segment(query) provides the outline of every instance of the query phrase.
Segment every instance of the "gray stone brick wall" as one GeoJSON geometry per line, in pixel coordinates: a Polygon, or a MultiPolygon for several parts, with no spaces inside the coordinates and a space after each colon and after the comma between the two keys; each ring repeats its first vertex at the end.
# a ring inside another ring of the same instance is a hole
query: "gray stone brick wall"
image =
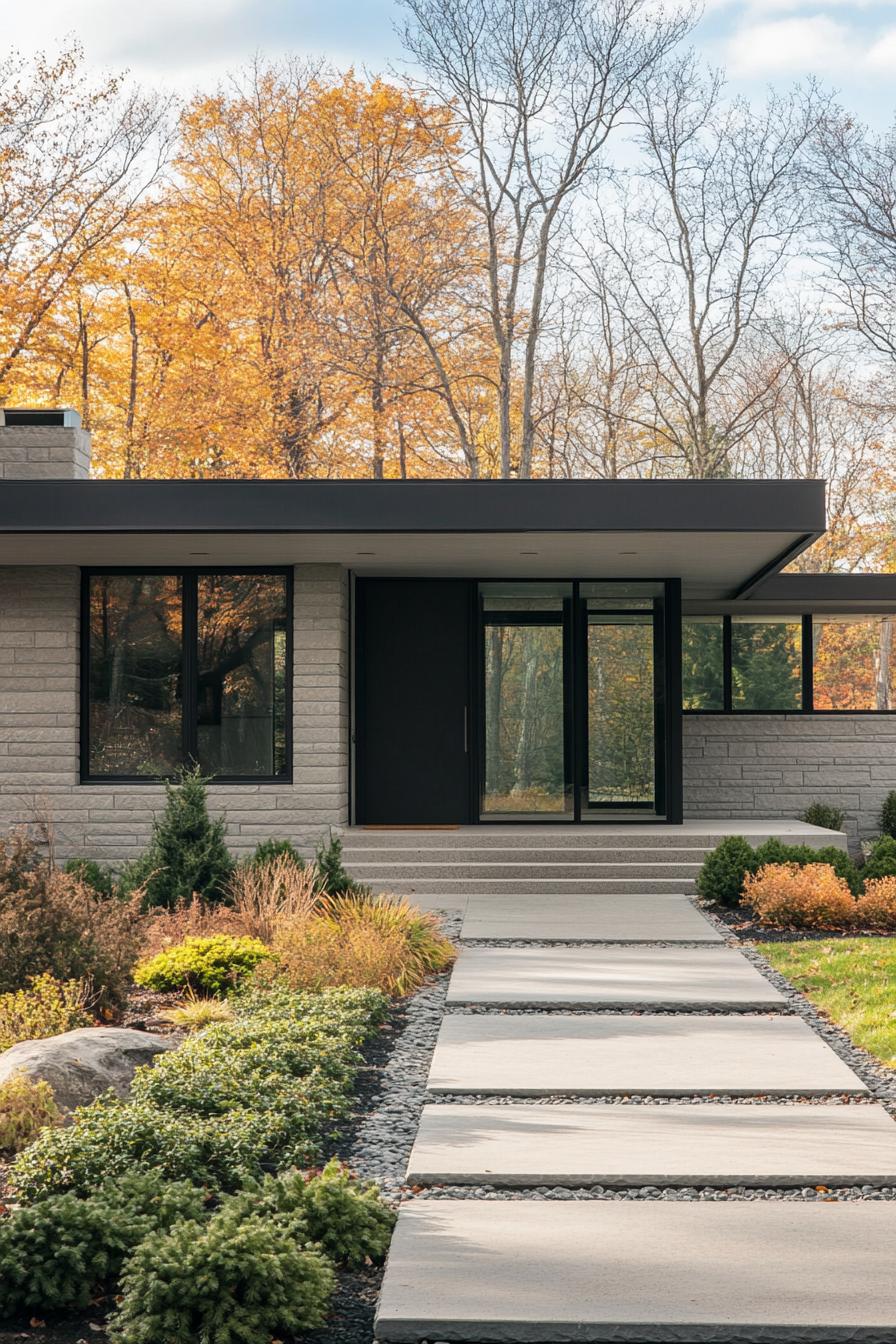
{"type": "MultiPolygon", "coordinates": [[[[0,831],[46,816],[51,821],[60,858],[78,854],[119,863],[139,853],[147,843],[153,816],[163,803],[163,788],[158,785],[79,784],[78,708],[79,680],[79,571],[75,568],[18,568],[0,568],[0,831]]],[[[330,825],[341,827],[348,819],[349,703],[349,626],[347,574],[339,565],[302,565],[295,567],[293,724],[294,736],[293,784],[214,786],[210,789],[211,808],[228,814],[228,841],[235,852],[244,853],[265,837],[287,837],[308,852],[330,825]]]]}
{"type": "Polygon", "coordinates": [[[896,715],[684,715],[684,818],[797,818],[812,801],[825,801],[845,811],[847,832],[852,843],[879,833],[879,810],[885,794],[896,787],[896,715]]]}
{"type": "Polygon", "coordinates": [[[7,427],[0,425],[0,480],[76,479],[89,476],[91,453],[91,435],[80,427],[21,425],[7,427]]]}

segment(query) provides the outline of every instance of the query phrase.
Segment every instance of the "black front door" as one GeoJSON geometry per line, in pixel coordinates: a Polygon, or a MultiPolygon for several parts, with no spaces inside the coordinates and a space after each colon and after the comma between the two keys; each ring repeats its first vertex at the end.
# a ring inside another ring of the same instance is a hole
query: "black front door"
{"type": "Polygon", "coordinates": [[[461,824],[470,821],[470,739],[471,628],[473,617],[473,586],[465,580],[358,579],[356,586],[355,614],[356,668],[355,729],[356,823],[363,825],[410,825],[461,824]]]}

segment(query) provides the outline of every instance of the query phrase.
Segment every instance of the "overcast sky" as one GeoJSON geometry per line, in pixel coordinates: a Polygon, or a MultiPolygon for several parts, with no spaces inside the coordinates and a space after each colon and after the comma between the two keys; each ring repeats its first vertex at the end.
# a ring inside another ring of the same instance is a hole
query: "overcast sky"
{"type": "MultiPolygon", "coordinates": [[[[82,40],[90,62],[101,67],[129,67],[141,80],[186,91],[209,83],[257,52],[271,56],[296,51],[326,56],[336,65],[383,71],[401,58],[393,27],[397,0],[124,0],[3,0],[3,41],[24,51],[49,47],[72,32],[82,40]]],[[[734,87],[753,94],[769,83],[784,85],[813,73],[840,92],[843,102],[878,127],[890,126],[896,109],[896,0],[705,0],[704,15],[696,34],[696,45],[709,59],[726,67],[734,87]]]]}

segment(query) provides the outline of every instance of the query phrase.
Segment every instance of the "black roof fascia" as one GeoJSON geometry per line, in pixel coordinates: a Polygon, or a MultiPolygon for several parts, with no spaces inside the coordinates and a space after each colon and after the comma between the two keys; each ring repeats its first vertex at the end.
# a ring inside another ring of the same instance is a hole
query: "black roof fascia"
{"type": "Polygon", "coordinates": [[[822,481],[575,480],[571,481],[404,481],[174,480],[152,481],[45,480],[0,482],[0,533],[303,533],[694,532],[797,533],[800,548],[825,531],[825,487],[822,481]]]}
{"type": "Polygon", "coordinates": [[[751,595],[758,602],[779,602],[810,607],[817,603],[830,604],[840,602],[851,604],[865,602],[896,602],[896,573],[881,574],[873,573],[802,573],[784,574],[779,573],[768,576],[751,595]]]}

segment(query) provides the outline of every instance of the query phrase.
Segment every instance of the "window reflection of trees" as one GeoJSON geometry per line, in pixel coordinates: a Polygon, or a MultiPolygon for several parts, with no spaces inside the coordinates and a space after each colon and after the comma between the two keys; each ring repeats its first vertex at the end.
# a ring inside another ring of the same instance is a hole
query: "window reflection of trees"
{"type": "Polygon", "coordinates": [[[620,620],[590,620],[588,628],[588,801],[594,804],[607,803],[650,804],[654,799],[655,746],[654,733],[654,673],[652,620],[624,623],[620,620]]]}
{"type": "Polygon", "coordinates": [[[563,812],[567,806],[564,760],[563,636],[560,625],[527,625],[493,624],[485,628],[485,726],[486,750],[484,810],[495,812],[563,812]]]}

